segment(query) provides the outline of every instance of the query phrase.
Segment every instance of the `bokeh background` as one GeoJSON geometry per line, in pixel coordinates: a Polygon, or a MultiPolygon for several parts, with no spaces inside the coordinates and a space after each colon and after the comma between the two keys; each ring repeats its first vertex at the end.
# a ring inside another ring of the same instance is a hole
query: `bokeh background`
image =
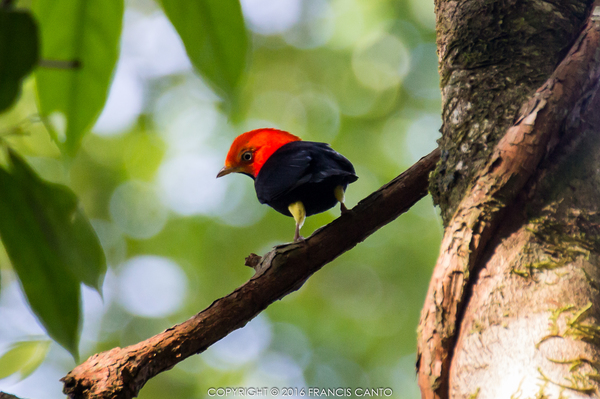
{"type": "MultiPolygon", "coordinates": [[[[219,99],[193,70],[177,33],[157,5],[150,0],[129,0],[126,7],[120,56],[105,109],[74,159],[66,163],[37,116],[34,79],[26,80],[20,101],[10,112],[0,115],[0,132],[46,180],[68,185],[77,194],[105,249],[109,264],[102,297],[84,286],[84,322],[80,347],[82,360],[99,351],[136,343],[192,316],[248,280],[253,271],[242,264],[250,252],[262,254],[293,237],[294,221],[257,202],[251,179],[240,174],[216,180],[231,141],[241,132],[260,127],[277,127],[310,140],[327,142],[353,162],[360,179],[348,188],[347,205],[352,206],[435,148],[441,122],[433,2],[420,0],[241,0],[244,15],[251,37],[252,51],[235,117],[228,116],[219,99]]],[[[314,387],[392,387],[397,398],[419,398],[414,371],[417,323],[442,233],[438,213],[428,196],[411,210],[317,273],[298,291],[277,302],[242,329],[150,381],[140,392],[140,398],[204,398],[209,387],[241,386],[314,387]]],[[[76,365],[68,352],[48,339],[29,309],[4,251],[0,249],[2,284],[0,299],[0,355],[16,341],[49,341],[47,355],[31,356],[30,367],[0,380],[0,390],[31,398],[63,398],[60,378],[76,365]]],[[[305,237],[340,214],[338,209],[308,218],[302,232],[305,237]]],[[[30,350],[44,353],[45,345],[34,345],[30,350]]]]}

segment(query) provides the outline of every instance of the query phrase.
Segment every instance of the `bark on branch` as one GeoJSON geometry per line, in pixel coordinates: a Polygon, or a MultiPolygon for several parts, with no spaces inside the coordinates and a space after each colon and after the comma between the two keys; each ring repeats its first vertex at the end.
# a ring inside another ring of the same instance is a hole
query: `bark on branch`
{"type": "Polygon", "coordinates": [[[563,129],[564,125],[575,115],[598,115],[598,96],[600,73],[600,6],[598,2],[584,29],[570,51],[546,82],[522,108],[516,123],[509,129],[497,145],[485,167],[480,171],[472,187],[468,190],[449,223],[442,242],[440,255],[436,264],[421,317],[418,342],[418,378],[423,398],[448,398],[448,375],[455,338],[460,321],[460,312],[464,304],[470,276],[507,209],[528,184],[536,180],[543,171],[539,167],[542,161],[576,138],[564,133],[577,134],[578,129],[563,129]]]}
{"type": "Polygon", "coordinates": [[[231,332],[242,327],[273,302],[298,289],[316,271],[365,239],[371,234],[403,213],[427,194],[428,176],[439,159],[440,151],[436,149],[399,176],[363,200],[355,207],[302,242],[278,246],[264,256],[257,263],[256,255],[247,260],[256,269],[256,274],[246,283],[227,296],[215,301],[206,309],[190,319],[140,343],[124,348],[116,348],[93,356],[70,372],[63,378],[65,394],[72,398],[133,398],[149,379],[161,372],[171,368],[184,359],[202,351],[231,332]]]}

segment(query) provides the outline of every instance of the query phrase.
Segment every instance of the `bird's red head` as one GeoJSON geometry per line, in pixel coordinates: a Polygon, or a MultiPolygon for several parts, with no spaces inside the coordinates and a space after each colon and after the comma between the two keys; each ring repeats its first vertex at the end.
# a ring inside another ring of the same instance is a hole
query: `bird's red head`
{"type": "Polygon", "coordinates": [[[255,178],[266,161],[275,151],[285,144],[302,139],[285,131],[269,128],[263,128],[250,131],[242,134],[235,139],[231,146],[226,159],[224,168],[218,173],[217,177],[221,177],[227,174],[236,172],[243,173],[255,178]]]}

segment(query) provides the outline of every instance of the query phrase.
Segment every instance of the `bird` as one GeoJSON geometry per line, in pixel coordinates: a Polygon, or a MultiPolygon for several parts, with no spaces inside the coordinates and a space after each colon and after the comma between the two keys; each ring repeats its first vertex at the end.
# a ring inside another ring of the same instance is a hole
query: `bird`
{"type": "Polygon", "coordinates": [[[243,133],[234,140],[226,156],[225,165],[217,174],[217,178],[233,173],[245,174],[253,179],[257,197],[260,203],[267,205],[284,215],[293,217],[296,224],[294,238],[294,242],[304,241],[300,231],[306,217],[323,212],[333,207],[339,202],[342,214],[348,211],[344,203],[346,189],[349,184],[355,182],[358,178],[352,163],[325,143],[306,141],[285,131],[272,128],[260,128],[243,133]]]}

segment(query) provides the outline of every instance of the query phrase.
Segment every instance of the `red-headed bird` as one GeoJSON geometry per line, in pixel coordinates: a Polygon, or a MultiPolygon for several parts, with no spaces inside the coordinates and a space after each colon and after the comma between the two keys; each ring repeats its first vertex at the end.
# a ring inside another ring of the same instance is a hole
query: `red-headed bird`
{"type": "Polygon", "coordinates": [[[354,168],[350,161],[324,143],[304,141],[288,132],[270,128],[262,128],[243,133],[234,140],[227,155],[224,168],[218,173],[217,178],[235,172],[245,174],[254,179],[255,188],[259,202],[270,206],[282,214],[294,217],[296,224],[294,241],[302,240],[300,230],[307,216],[323,212],[340,203],[342,212],[347,211],[344,202],[344,195],[347,185],[357,180],[354,168]]]}

